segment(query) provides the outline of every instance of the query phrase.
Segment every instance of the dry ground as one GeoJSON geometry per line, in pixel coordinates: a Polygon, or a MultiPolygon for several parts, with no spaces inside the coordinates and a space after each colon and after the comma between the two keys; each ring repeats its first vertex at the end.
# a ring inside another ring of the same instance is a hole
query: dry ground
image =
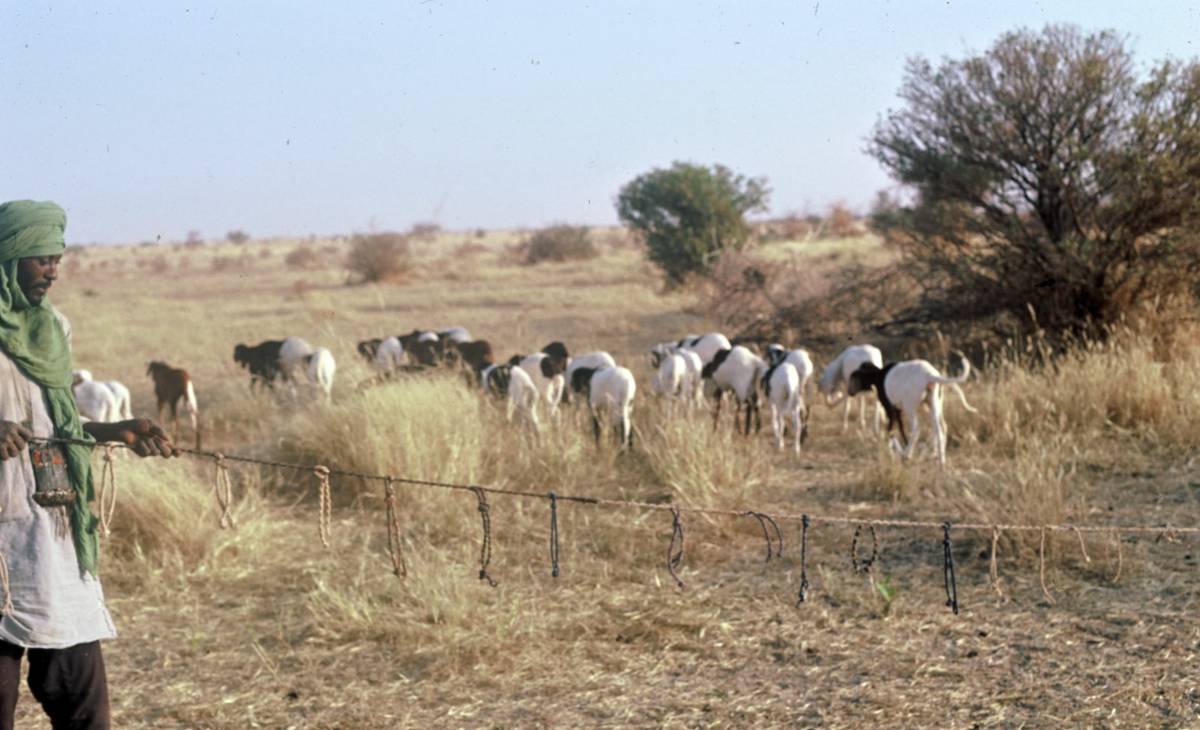
{"type": "MultiPolygon", "coordinates": [[[[311,476],[237,468],[238,530],[218,531],[211,498],[212,464],[182,459],[176,463],[119,463],[120,502],[102,573],[121,639],[106,645],[117,725],[123,727],[846,727],[1182,727],[1199,725],[1196,540],[1125,537],[1119,552],[1112,538],[1087,538],[1053,534],[1048,547],[1048,603],[1039,584],[1036,540],[1005,535],[998,554],[1003,597],[988,580],[989,534],[954,534],[961,614],[945,608],[940,530],[879,530],[880,555],[869,576],[850,570],[851,530],[819,523],[810,533],[810,599],[798,608],[799,526],[784,522],[784,558],[764,564],[762,535],[753,519],[685,519],[684,590],[677,589],[665,571],[670,515],[565,504],[561,509],[563,575],[549,577],[547,503],[492,498],[495,590],[478,581],[479,518],[473,495],[404,489],[400,509],[409,576],[403,583],[390,574],[378,486],[336,480],[332,548],[321,548],[311,476]]],[[[51,297],[73,319],[77,364],[131,385],[139,414],[153,410],[145,363],[155,358],[186,366],[196,377],[208,448],[421,477],[593,495],[808,514],[1104,524],[1196,524],[1200,466],[1193,453],[1198,398],[1194,378],[1160,364],[1155,378],[1103,396],[1098,373],[1142,350],[1085,353],[1077,375],[1039,375],[1000,365],[966,387],[982,414],[972,418],[950,399],[951,468],[943,474],[927,461],[899,466],[869,437],[841,433],[838,415],[819,406],[805,455],[776,454],[765,435],[750,440],[712,431],[707,419],[675,419],[651,398],[644,351],[657,340],[715,327],[685,294],[664,295],[635,251],[615,247],[593,262],[520,267],[503,252],[511,238],[446,235],[418,250],[418,270],[403,284],[350,288],[335,263],[344,243],[316,242],[329,266],[300,272],[282,264],[295,241],[184,249],[121,248],[80,253],[51,297]],[[455,378],[403,382],[356,393],[354,385],[367,376],[352,352],[359,338],[458,323],[491,340],[502,357],[562,338],[576,352],[607,348],[639,375],[639,447],[630,455],[595,450],[575,416],[534,444],[455,378]],[[332,348],[341,368],[332,405],[252,395],[230,360],[233,345],[293,334],[332,348]]],[[[21,698],[21,727],[44,726],[29,695],[21,698]]],[[[818,255],[837,254],[839,243],[821,243],[818,255]]]]}

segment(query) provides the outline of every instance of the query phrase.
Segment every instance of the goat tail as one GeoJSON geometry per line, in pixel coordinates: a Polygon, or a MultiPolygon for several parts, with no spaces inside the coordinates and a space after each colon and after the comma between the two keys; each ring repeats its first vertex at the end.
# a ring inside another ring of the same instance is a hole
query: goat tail
{"type": "Polygon", "coordinates": [[[931,381],[941,384],[948,385],[965,383],[969,377],[971,370],[971,366],[969,360],[959,352],[959,356],[962,364],[962,372],[957,376],[932,376],[931,381]]]}
{"type": "Polygon", "coordinates": [[[957,393],[964,408],[971,413],[978,413],[978,410],[970,405],[967,401],[964,393],[957,383],[950,383],[949,386],[951,388],[957,393]]]}

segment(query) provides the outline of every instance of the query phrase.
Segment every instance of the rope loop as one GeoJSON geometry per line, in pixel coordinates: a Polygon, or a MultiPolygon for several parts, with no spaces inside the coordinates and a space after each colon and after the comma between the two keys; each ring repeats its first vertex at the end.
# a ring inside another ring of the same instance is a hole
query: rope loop
{"type": "Polygon", "coordinates": [[[800,560],[801,574],[798,594],[797,607],[806,601],[806,593],[810,586],[807,576],[806,568],[807,538],[810,522],[809,518],[807,514],[803,514],[801,522],[802,526],[800,560]]]}
{"type": "Polygon", "coordinates": [[[989,572],[992,584],[999,597],[1003,600],[1007,599],[1002,589],[998,572],[997,556],[1000,531],[997,526],[993,526],[991,543],[989,572]]]}
{"type": "Polygon", "coordinates": [[[1045,579],[1045,571],[1046,529],[1043,525],[1040,532],[1039,555],[1039,580],[1041,589],[1048,604],[1054,605],[1055,602],[1047,587],[1045,579]]]}
{"type": "Polygon", "coordinates": [[[114,450],[112,444],[103,444],[104,450],[97,500],[102,535],[107,538],[111,533],[111,524],[117,501],[117,486],[115,476],[114,450]]]}
{"type": "Polygon", "coordinates": [[[490,512],[484,488],[476,486],[469,487],[477,495],[478,509],[481,517],[482,537],[480,552],[480,564],[479,579],[488,583],[490,587],[495,588],[498,583],[487,573],[492,557],[492,540],[490,512]]]}
{"type": "Polygon", "coordinates": [[[956,616],[959,612],[959,608],[950,535],[951,525],[948,521],[942,524],[943,532],[944,581],[947,598],[946,606],[952,609],[956,616]]]}
{"type": "Polygon", "coordinates": [[[318,480],[319,506],[319,533],[322,544],[327,550],[330,546],[332,502],[331,496],[330,471],[325,465],[312,466],[312,471],[316,476],[318,480]]]}
{"type": "Polygon", "coordinates": [[[872,551],[870,557],[863,559],[859,559],[858,552],[858,542],[863,526],[860,524],[856,526],[853,536],[851,546],[851,562],[853,570],[857,573],[869,573],[878,558],[879,552],[878,539],[877,532],[874,525],[870,524],[867,525],[872,539],[872,551]]]}
{"type": "Polygon", "coordinates": [[[550,522],[549,545],[549,552],[552,569],[551,574],[553,578],[557,578],[560,574],[559,561],[559,534],[557,514],[557,496],[552,490],[548,494],[550,505],[550,522]]]}
{"type": "Polygon", "coordinates": [[[766,552],[765,563],[769,563],[772,557],[778,558],[782,558],[783,546],[783,539],[781,531],[777,523],[769,514],[753,511],[747,511],[743,515],[755,518],[761,527],[766,544],[766,552]],[[773,542],[771,535],[767,527],[768,522],[774,530],[776,542],[773,542]]]}
{"type": "Polygon", "coordinates": [[[225,456],[219,452],[215,452],[213,456],[215,464],[215,474],[214,493],[220,512],[218,522],[220,529],[231,529],[237,527],[232,512],[233,501],[232,484],[228,465],[225,456]]]}
{"type": "Polygon", "coordinates": [[[386,523],[388,543],[388,552],[393,568],[393,572],[396,577],[402,579],[407,576],[407,567],[404,559],[400,531],[396,493],[392,477],[388,476],[384,483],[386,514],[386,523]]]}
{"type": "Polygon", "coordinates": [[[678,507],[672,505],[671,510],[673,518],[672,534],[667,553],[667,567],[668,571],[680,589],[686,588],[676,571],[682,560],[684,552],[684,537],[680,511],[678,507]]]}

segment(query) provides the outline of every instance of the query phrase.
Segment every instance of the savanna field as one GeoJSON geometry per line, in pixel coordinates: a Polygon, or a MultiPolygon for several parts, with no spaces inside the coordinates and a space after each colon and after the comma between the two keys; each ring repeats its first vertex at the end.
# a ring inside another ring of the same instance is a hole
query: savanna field
{"type": "MultiPolygon", "coordinates": [[[[118,500],[100,571],[120,638],[105,647],[116,727],[315,727],[1185,727],[1200,724],[1197,544],[1193,535],[1048,533],[1042,574],[1040,533],[1001,533],[996,546],[998,586],[990,579],[990,532],[953,532],[960,615],[945,607],[941,529],[878,529],[879,555],[868,574],[851,569],[852,527],[817,523],[808,535],[809,600],[798,607],[800,525],[782,521],[784,557],[765,563],[763,534],[755,519],[685,515],[681,591],[666,570],[671,513],[560,503],[561,576],[550,577],[548,502],[490,497],[496,588],[478,580],[481,528],[474,494],[399,486],[399,520],[408,578],[391,574],[381,484],[334,477],[330,549],[319,541],[317,485],[311,474],[233,465],[236,530],[218,528],[213,461],[186,457],[171,461],[117,460],[118,500]]],[[[450,234],[414,246],[414,269],[399,283],[347,286],[344,240],[118,247],[69,251],[51,299],[73,321],[75,364],[131,387],[136,415],[154,415],[148,361],[161,359],[192,372],[200,405],[203,447],[225,453],[414,478],[699,507],[847,517],[988,523],[1186,526],[1200,524],[1200,336],[1184,328],[1167,338],[1130,329],[1101,344],[1083,344],[1051,366],[1034,367],[1036,342],[978,360],[965,390],[978,415],[947,394],[948,466],[943,472],[926,453],[904,465],[855,420],[843,434],[840,411],[815,403],[805,453],[776,452],[768,430],[748,439],[704,414],[688,419],[654,399],[647,351],[655,342],[725,328],[694,291],[664,293],[657,272],[617,232],[599,232],[601,256],[585,262],[520,265],[508,234],[450,234]],[[638,377],[633,451],[594,446],[585,413],[573,408],[537,442],[459,375],[415,376],[359,390],[372,373],[353,350],[359,339],[455,325],[491,342],[500,361],[562,339],[574,353],[606,349],[638,377]],[[331,348],[339,366],[332,400],[250,392],[248,375],[232,363],[233,347],[290,335],[331,348]],[[284,260],[303,244],[315,255],[284,260]]],[[[888,256],[874,238],[776,244],[750,252],[763,266],[786,265],[818,271],[888,256]]],[[[47,726],[27,691],[17,712],[22,727],[47,726]]],[[[920,351],[940,369],[958,372],[943,342],[920,351]]],[[[818,370],[838,352],[814,348],[818,370]]],[[[181,424],[180,442],[192,446],[191,428],[181,424]]]]}

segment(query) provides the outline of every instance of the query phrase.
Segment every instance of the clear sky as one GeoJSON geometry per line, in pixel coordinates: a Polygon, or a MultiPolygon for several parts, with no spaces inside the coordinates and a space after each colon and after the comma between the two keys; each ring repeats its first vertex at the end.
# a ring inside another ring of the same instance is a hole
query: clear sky
{"type": "Polygon", "coordinates": [[[1063,21],[1126,33],[1140,62],[1198,55],[1200,13],[1195,2],[926,2],[733,2],[404,0],[396,2],[231,1],[66,2],[0,0],[0,198],[54,199],[69,210],[69,242],[180,239],[193,228],[212,238],[239,227],[254,235],[329,234],[434,221],[447,228],[538,226],[555,222],[602,224],[616,222],[613,200],[623,182],[674,160],[725,164],[740,173],[768,178],[773,212],[820,211],[838,198],[862,209],[890,181],[862,149],[878,116],[895,105],[905,59],[918,54],[933,59],[984,50],[1003,30],[1063,21]]]}

